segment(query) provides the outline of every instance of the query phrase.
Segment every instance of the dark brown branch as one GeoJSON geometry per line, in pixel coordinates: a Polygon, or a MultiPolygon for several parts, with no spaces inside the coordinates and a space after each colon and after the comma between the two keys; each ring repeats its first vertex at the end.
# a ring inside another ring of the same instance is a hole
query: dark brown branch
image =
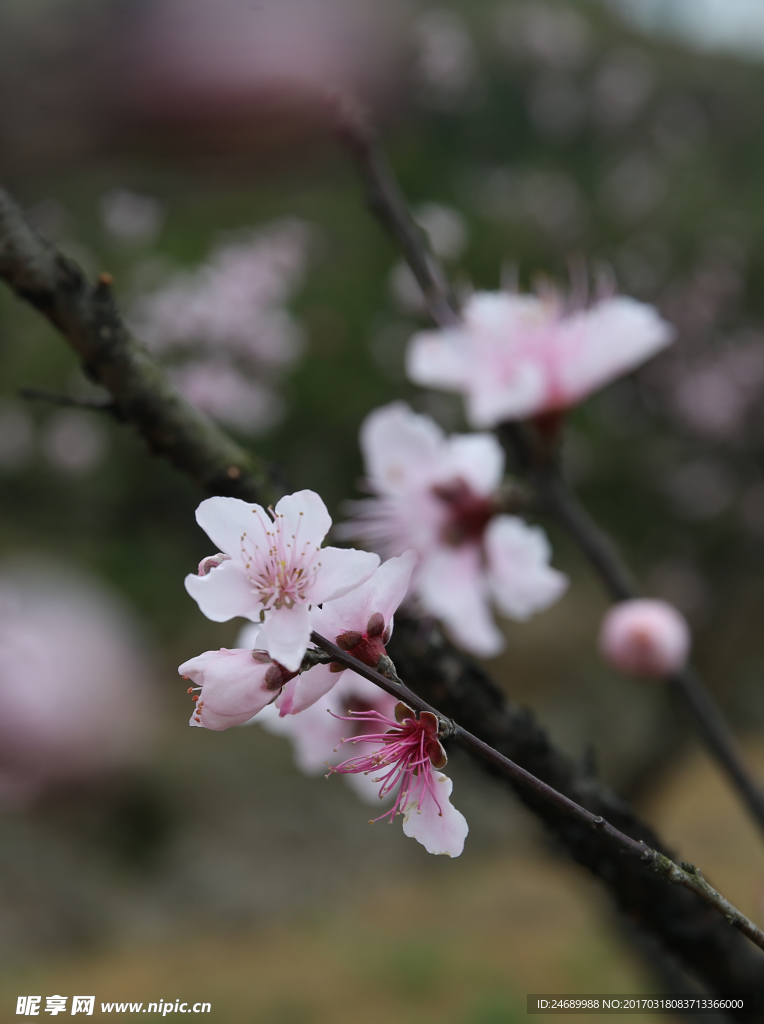
{"type": "Polygon", "coordinates": [[[0,188],[0,275],[19,296],[37,308],[63,335],[80,358],[86,374],[111,394],[116,415],[137,429],[154,453],[163,455],[211,494],[233,495],[267,504],[275,497],[265,467],[235,443],[181,396],[143,346],[130,337],[116,308],[111,289],[112,278],[103,273],[94,286],[89,283],[78,266],[58,252],[27,223],[19,206],[0,188]]]}
{"type": "MultiPolygon", "coordinates": [[[[671,858],[672,854],[648,825],[640,819],[632,807],[591,774],[589,769],[565,756],[555,746],[529,710],[514,705],[475,662],[447,641],[438,627],[399,613],[388,650],[402,676],[411,681],[420,695],[511,760],[597,816],[603,817],[621,832],[671,858]]],[[[712,992],[749,992],[758,996],[758,1007],[764,1006],[764,965],[758,953],[685,889],[667,887],[663,881],[632,857],[624,856],[606,837],[509,779],[520,800],[539,818],[569,855],[603,882],[626,919],[660,939],[662,955],[699,978],[712,992]]],[[[738,1018],[758,1022],[762,1013],[748,1010],[738,1018]]],[[[482,767],[495,771],[489,763],[481,760],[482,767]]]]}
{"type": "MultiPolygon", "coordinates": [[[[251,460],[230,458],[239,449],[198,413],[172,393],[170,410],[164,416],[161,408],[168,385],[147,353],[126,336],[109,295],[107,323],[102,318],[103,291],[85,284],[82,272],[41,239],[26,224],[17,206],[0,190],[0,274],[58,327],[82,357],[92,376],[110,390],[122,415],[179,469],[199,482],[207,493],[237,494],[250,500],[262,500],[264,470],[250,471],[251,460]],[[117,355],[109,352],[109,337],[98,339],[98,325],[108,327],[116,321],[118,328],[117,355]],[[127,396],[114,369],[124,358],[131,377],[127,396]],[[168,419],[169,443],[156,429],[168,419]],[[232,480],[230,466],[240,469],[240,475],[232,480]]],[[[553,745],[531,716],[507,704],[476,663],[452,649],[437,632],[399,614],[391,652],[406,677],[447,714],[516,763],[635,839],[643,839],[654,850],[665,852],[658,839],[624,802],[593,778],[581,775],[553,745]]],[[[569,854],[601,879],[619,905],[633,920],[654,933],[665,951],[716,993],[755,993],[764,1001],[764,970],[758,951],[691,892],[668,886],[639,861],[622,855],[607,838],[524,789],[516,790],[523,800],[553,831],[569,854]]],[[[746,1011],[734,1014],[741,1022],[758,1019],[746,1011]]]]}

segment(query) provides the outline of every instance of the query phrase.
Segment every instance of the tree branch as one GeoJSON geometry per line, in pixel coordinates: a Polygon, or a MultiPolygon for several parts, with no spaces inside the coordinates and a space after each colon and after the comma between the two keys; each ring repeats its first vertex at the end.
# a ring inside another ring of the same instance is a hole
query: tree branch
{"type": "Polygon", "coordinates": [[[163,455],[211,494],[233,495],[267,505],[275,495],[266,468],[193,407],[175,389],[145,348],[130,336],[118,312],[111,292],[112,276],[103,273],[94,286],[89,283],[78,266],[58,252],[27,223],[20,208],[4,190],[0,189],[0,274],[17,294],[38,309],[63,335],[80,358],[85,373],[112,395],[115,413],[138,430],[154,453],[163,455]]]}
{"type": "MultiPolygon", "coordinates": [[[[51,320],[82,358],[92,377],[111,391],[120,414],[144,436],[152,448],[200,484],[207,493],[236,494],[246,499],[263,501],[263,491],[269,491],[265,470],[173,391],[147,352],[128,337],[108,291],[108,281],[95,288],[85,282],[82,272],[31,231],[15,203],[0,190],[0,276],[51,320]],[[120,378],[119,367],[126,369],[127,384],[120,378]]],[[[590,776],[582,776],[553,745],[530,715],[507,704],[476,663],[452,649],[435,630],[399,615],[391,651],[406,677],[416,681],[417,689],[483,741],[597,816],[605,817],[622,832],[662,853],[662,844],[625,803],[590,776]]],[[[668,886],[636,858],[624,857],[606,836],[577,820],[526,788],[516,790],[528,807],[550,827],[571,856],[599,877],[625,912],[653,933],[667,950],[715,993],[755,993],[764,1000],[764,963],[751,945],[692,893],[668,886]]],[[[745,1010],[736,1014],[741,1022],[757,1019],[745,1010]]]]}

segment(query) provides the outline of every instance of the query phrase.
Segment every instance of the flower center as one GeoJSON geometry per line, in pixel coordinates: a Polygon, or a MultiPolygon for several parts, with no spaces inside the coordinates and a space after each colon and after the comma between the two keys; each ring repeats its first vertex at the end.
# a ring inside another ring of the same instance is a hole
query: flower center
{"type": "Polygon", "coordinates": [[[496,506],[493,499],[476,494],[463,479],[459,477],[449,483],[432,486],[431,492],[446,508],[447,518],[440,531],[441,540],[449,546],[457,547],[466,543],[480,541],[489,521],[496,513],[496,506]]]}
{"type": "Polygon", "coordinates": [[[265,551],[245,533],[242,537],[242,556],[249,578],[265,609],[291,608],[295,605],[307,602],[320,564],[317,560],[321,547],[304,544],[300,546],[298,539],[299,529],[289,534],[284,529],[283,516],[276,515],[272,530],[266,531],[269,546],[265,551]]]}

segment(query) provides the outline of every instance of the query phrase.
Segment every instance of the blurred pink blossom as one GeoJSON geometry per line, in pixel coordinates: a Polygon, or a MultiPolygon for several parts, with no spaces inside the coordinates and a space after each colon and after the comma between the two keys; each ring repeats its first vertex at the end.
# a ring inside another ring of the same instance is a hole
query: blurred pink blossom
{"type": "Polygon", "coordinates": [[[132,117],[159,130],[171,124],[170,143],[187,133],[199,144],[200,131],[207,129],[220,157],[221,143],[240,147],[287,145],[293,135],[302,135],[308,123],[328,117],[325,95],[329,89],[347,92],[373,104],[383,98],[395,82],[401,3],[390,0],[383,6],[352,0],[236,0],[156,0],[138,8],[138,15],[118,42],[122,60],[120,83],[123,105],[132,117]],[[277,131],[270,130],[277,118],[280,123],[277,131]]]}
{"type": "Polygon", "coordinates": [[[42,438],[42,449],[48,461],[62,473],[74,476],[83,476],[96,469],[106,457],[109,447],[109,439],[104,427],[92,412],[73,409],[65,409],[51,415],[47,420],[42,438]]]}
{"type": "Polygon", "coordinates": [[[269,387],[258,381],[250,379],[224,360],[216,358],[205,360],[195,360],[169,369],[168,376],[191,403],[217,420],[231,427],[247,432],[253,433],[265,430],[278,422],[283,414],[283,403],[277,394],[269,387]]]}
{"type": "MultiPolygon", "coordinates": [[[[363,663],[376,668],[380,659],[386,655],[385,645],[389,641],[393,628],[393,615],[407,594],[412,572],[416,563],[416,555],[410,550],[403,554],[384,562],[366,581],[343,596],[325,602],[321,608],[315,608],[311,615],[311,628],[343,649],[363,663]]],[[[318,665],[303,673],[287,684],[275,704],[282,715],[294,715],[309,707],[322,697],[334,686],[345,671],[338,662],[325,665],[318,665]]]]}
{"type": "Polygon", "coordinates": [[[683,368],[673,388],[672,397],[675,410],[684,423],[697,432],[710,437],[727,438],[734,436],[743,425],[745,417],[759,396],[764,385],[764,350],[760,342],[746,346],[741,346],[711,357],[693,368],[683,368]]]}
{"type": "Polygon", "coordinates": [[[58,572],[23,565],[0,572],[0,705],[0,803],[12,806],[29,802],[51,790],[94,779],[135,763],[149,735],[154,701],[148,683],[150,670],[132,625],[124,610],[101,587],[69,570],[58,572]]]}
{"type": "Polygon", "coordinates": [[[136,301],[132,315],[136,330],[149,347],[156,352],[195,347],[212,352],[223,350],[246,357],[266,366],[282,368],[291,365],[300,353],[303,338],[297,324],[283,306],[303,278],[307,256],[308,235],[306,226],[297,220],[285,220],[252,232],[241,239],[218,246],[203,265],[195,271],[179,271],[161,289],[136,301]]]}
{"type": "Polygon", "coordinates": [[[207,617],[219,623],[240,615],[253,621],[265,621],[259,639],[271,658],[292,672],[297,672],[308,645],[311,630],[310,607],[341,596],[366,581],[380,562],[377,556],[366,552],[321,546],[332,522],[322,499],[314,491],[304,490],[281,498],[270,516],[262,506],[227,497],[209,497],[197,508],[196,520],[221,552],[230,556],[203,576],[188,574],[185,587],[207,617]]]}
{"type": "Polygon", "coordinates": [[[684,667],[690,649],[690,631],[685,619],[673,606],[664,601],[655,599],[635,599],[616,604],[606,614],[601,627],[599,639],[600,650],[605,660],[616,669],[630,675],[659,678],[675,674],[684,667]]]}
{"type": "Polygon", "coordinates": [[[550,290],[547,294],[531,295],[478,292],[464,304],[463,323],[456,327],[420,332],[413,337],[408,353],[407,372],[414,383],[464,393],[469,421],[477,428],[493,427],[506,420],[520,419],[560,410],[580,401],[594,391],[637,366],[672,342],[673,331],[652,307],[626,297],[602,298],[589,308],[568,308],[560,295],[550,290]]]}
{"type": "Polygon", "coordinates": [[[302,327],[284,306],[304,275],[308,246],[308,228],[298,220],[284,220],[250,233],[242,239],[217,246],[204,265],[195,270],[179,271],[155,292],[141,296],[133,305],[132,316],[135,331],[155,353],[171,358],[168,373],[190,402],[227,425],[251,432],[262,431],[276,424],[282,413],[282,404],[274,388],[281,376],[298,359],[304,344],[302,327]]]}
{"type": "Polygon", "coordinates": [[[329,768],[331,773],[362,773],[380,783],[380,796],[395,794],[392,808],[379,817],[391,821],[399,813],[403,815],[403,832],[421,843],[429,853],[456,857],[461,855],[469,829],[465,817],[449,803],[453,782],[438,770],[446,765],[447,757],[438,737],[438,720],[434,714],[422,711],[418,716],[405,705],[397,703],[394,719],[374,711],[351,712],[343,721],[362,721],[370,730],[342,741],[353,745],[371,743],[375,748],[371,753],[356,756],[329,768]]]}
{"type": "Polygon", "coordinates": [[[568,584],[564,576],[549,565],[551,550],[545,534],[516,517],[498,512],[497,493],[503,479],[504,457],[498,441],[490,434],[446,436],[431,418],[416,414],[403,403],[394,403],[373,412],[360,428],[369,489],[377,496],[351,505],[355,518],[341,527],[342,535],[362,540],[386,556],[412,549],[420,558],[412,586],[425,611],[442,619],[459,644],[481,656],[492,656],[502,649],[504,642],[490,611],[491,602],[512,619],[524,620],[558,600],[568,584]]]}

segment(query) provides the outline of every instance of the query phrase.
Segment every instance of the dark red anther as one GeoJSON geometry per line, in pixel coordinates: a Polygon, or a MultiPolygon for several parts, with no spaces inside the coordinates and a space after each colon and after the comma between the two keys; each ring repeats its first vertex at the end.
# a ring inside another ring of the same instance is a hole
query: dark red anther
{"type": "Polygon", "coordinates": [[[446,544],[456,547],[468,542],[475,542],[481,539],[490,519],[496,514],[496,506],[493,499],[476,494],[462,478],[457,478],[447,484],[437,485],[432,488],[432,492],[447,508],[448,517],[441,530],[441,538],[446,544]]]}

